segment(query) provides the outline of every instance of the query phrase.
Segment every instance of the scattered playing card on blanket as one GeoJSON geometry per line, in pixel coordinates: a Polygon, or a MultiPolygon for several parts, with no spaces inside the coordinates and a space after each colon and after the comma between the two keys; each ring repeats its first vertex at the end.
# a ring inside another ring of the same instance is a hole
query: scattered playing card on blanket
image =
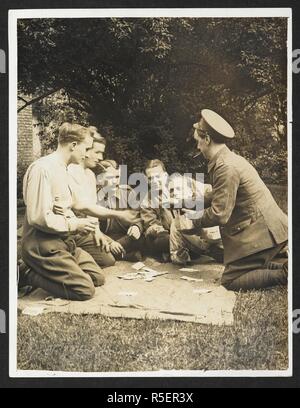
{"type": "Polygon", "coordinates": [[[160,272],[150,268],[146,267],[145,267],[142,269],[144,270],[138,273],[146,272],[147,275],[153,277],[161,276],[169,273],[167,272],[169,271],[166,271],[160,272]]]}
{"type": "Polygon", "coordinates": [[[165,271],[163,272],[155,272],[151,273],[149,277],[157,277],[165,275],[169,273],[170,272],[165,271]]]}
{"type": "Polygon", "coordinates": [[[129,274],[119,275],[118,277],[119,279],[128,280],[132,280],[139,279],[139,274],[137,273],[127,273],[129,274]]]}
{"type": "Polygon", "coordinates": [[[32,316],[37,316],[43,313],[45,309],[45,306],[27,306],[22,312],[23,315],[32,316]]]}
{"type": "Polygon", "coordinates": [[[203,282],[203,279],[198,279],[185,276],[181,277],[182,280],[185,280],[191,282],[203,282]]]}
{"type": "Polygon", "coordinates": [[[198,269],[188,268],[183,268],[179,270],[182,272],[190,273],[189,272],[191,273],[194,272],[199,272],[199,271],[198,269]]]}
{"type": "Polygon", "coordinates": [[[138,271],[142,269],[147,265],[143,264],[145,263],[139,262],[135,264],[131,267],[134,269],[137,271],[138,271]]]}
{"type": "Polygon", "coordinates": [[[119,275],[118,278],[120,279],[127,280],[131,280],[142,279],[148,282],[155,280],[153,279],[155,278],[169,273],[167,272],[159,272],[152,270],[150,271],[152,272],[147,272],[143,270],[141,270],[134,273],[128,273],[123,275],[119,275]]]}
{"type": "Polygon", "coordinates": [[[212,290],[206,289],[195,289],[194,292],[196,294],[202,295],[203,294],[207,294],[212,292],[212,290]]]}
{"type": "Polygon", "coordinates": [[[53,306],[65,306],[71,303],[70,302],[70,301],[58,298],[51,297],[47,297],[45,300],[44,304],[48,306],[50,305],[53,306]]]}
{"type": "Polygon", "coordinates": [[[137,296],[138,293],[136,292],[119,292],[118,295],[121,296],[129,297],[133,297],[137,296]]]}
{"type": "Polygon", "coordinates": [[[143,271],[153,274],[157,274],[158,272],[155,270],[145,266],[144,268],[143,266],[143,271]]]}

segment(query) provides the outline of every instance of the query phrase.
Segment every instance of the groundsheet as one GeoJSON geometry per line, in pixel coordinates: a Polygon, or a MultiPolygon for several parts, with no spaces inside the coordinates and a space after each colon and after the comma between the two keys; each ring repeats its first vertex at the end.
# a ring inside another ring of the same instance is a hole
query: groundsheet
{"type": "Polygon", "coordinates": [[[18,308],[22,314],[34,316],[45,313],[49,313],[96,314],[118,318],[151,319],[172,320],[217,325],[233,325],[233,311],[236,299],[235,293],[228,291],[220,285],[220,280],[223,270],[223,266],[210,262],[208,258],[203,258],[191,265],[187,266],[188,270],[179,270],[182,268],[169,264],[161,264],[149,258],[143,263],[150,268],[150,272],[143,269],[137,272],[129,262],[119,262],[114,267],[103,270],[106,280],[105,286],[96,289],[96,294],[93,299],[83,302],[54,299],[48,293],[39,289],[26,296],[20,297],[18,301],[18,308]],[[166,274],[155,277],[150,276],[154,273],[151,270],[166,274]]]}

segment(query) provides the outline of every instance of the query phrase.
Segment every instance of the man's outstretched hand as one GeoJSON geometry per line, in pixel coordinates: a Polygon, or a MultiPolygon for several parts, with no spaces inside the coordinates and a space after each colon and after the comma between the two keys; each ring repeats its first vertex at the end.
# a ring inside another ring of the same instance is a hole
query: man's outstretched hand
{"type": "MultiPolygon", "coordinates": [[[[184,213],[183,217],[185,217],[190,220],[198,220],[200,219],[203,212],[201,210],[201,212],[193,210],[187,209],[182,209],[183,214],[184,213]]],[[[186,235],[199,235],[199,228],[197,227],[193,227],[195,228],[185,229],[180,229],[180,232],[186,235]]]]}
{"type": "Polygon", "coordinates": [[[125,250],[121,244],[115,241],[113,241],[110,245],[110,252],[115,256],[124,256],[126,255],[126,251],[125,250]]]}
{"type": "Polygon", "coordinates": [[[125,210],[123,211],[119,211],[118,217],[120,221],[122,221],[125,225],[129,227],[133,225],[137,224],[141,222],[141,219],[138,213],[134,210],[125,210]]]}

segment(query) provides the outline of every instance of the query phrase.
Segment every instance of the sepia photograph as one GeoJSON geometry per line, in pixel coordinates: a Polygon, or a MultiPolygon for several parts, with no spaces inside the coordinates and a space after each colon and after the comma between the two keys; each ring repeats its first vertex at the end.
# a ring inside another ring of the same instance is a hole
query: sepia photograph
{"type": "Polygon", "coordinates": [[[292,18],[290,9],[161,9],[11,10],[10,15],[10,327],[11,334],[10,371],[11,377],[78,376],[283,376],[292,376],[291,304],[292,300],[291,179],[291,30],[292,18]]]}

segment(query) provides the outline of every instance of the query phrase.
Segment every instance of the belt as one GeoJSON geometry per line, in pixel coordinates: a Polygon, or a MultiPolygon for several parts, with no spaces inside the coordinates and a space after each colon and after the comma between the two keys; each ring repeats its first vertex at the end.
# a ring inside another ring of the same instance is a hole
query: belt
{"type": "Polygon", "coordinates": [[[77,248],[75,240],[73,237],[68,237],[68,238],[64,240],[64,241],[67,246],[70,253],[74,256],[75,254],[76,248],[77,248]]]}

